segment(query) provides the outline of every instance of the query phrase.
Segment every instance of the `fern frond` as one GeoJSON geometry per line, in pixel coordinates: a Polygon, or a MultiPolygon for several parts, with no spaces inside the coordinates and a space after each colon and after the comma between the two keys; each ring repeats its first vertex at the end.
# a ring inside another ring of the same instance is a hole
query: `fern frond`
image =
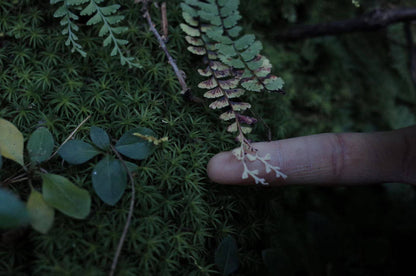
{"type": "Polygon", "coordinates": [[[60,7],[54,12],[54,17],[62,18],[60,22],[61,26],[65,26],[61,33],[64,35],[67,35],[67,39],[65,42],[65,46],[72,46],[71,53],[76,51],[84,57],[87,55],[80,44],[77,41],[79,37],[75,34],[79,29],[75,22],[79,19],[78,15],[77,15],[70,10],[70,6],[77,6],[83,4],[89,0],[77,0],[79,1],[71,0],[51,0],[50,3],[53,4],[62,3],[60,7]]]}
{"type": "Polygon", "coordinates": [[[127,40],[117,38],[116,35],[120,34],[127,31],[127,27],[118,27],[114,26],[123,20],[125,16],[115,15],[120,7],[121,6],[117,4],[106,6],[100,6],[99,4],[103,2],[103,0],[90,0],[88,5],[82,10],[80,14],[82,15],[93,16],[87,21],[87,25],[93,25],[102,24],[99,33],[99,37],[107,36],[103,42],[103,46],[106,47],[113,44],[113,48],[110,54],[112,56],[119,55],[120,61],[122,65],[128,64],[130,68],[132,66],[136,67],[141,68],[141,65],[134,61],[134,57],[126,57],[123,53],[121,47],[129,43],[127,40]]]}
{"type": "Polygon", "coordinates": [[[100,4],[104,2],[104,0],[51,0],[50,3],[53,4],[62,3],[56,11],[54,15],[55,17],[62,18],[60,24],[65,27],[62,32],[62,34],[69,36],[64,45],[72,46],[71,52],[78,51],[84,58],[86,54],[81,45],[77,42],[78,38],[76,34],[75,34],[79,29],[75,22],[79,19],[78,15],[71,11],[71,7],[74,9],[81,10],[80,15],[90,17],[86,24],[88,26],[97,25],[102,24],[99,33],[100,37],[106,37],[103,42],[104,48],[113,44],[113,48],[110,54],[112,56],[118,55],[120,59],[121,64],[141,68],[140,64],[134,61],[134,58],[125,56],[122,50],[122,46],[128,44],[128,41],[117,37],[119,35],[127,31],[129,28],[122,26],[115,26],[124,19],[124,16],[116,15],[121,5],[115,4],[106,6],[100,4]]]}
{"type": "MultiPolygon", "coordinates": [[[[244,89],[236,89],[240,81],[239,74],[236,74],[229,65],[223,63],[218,59],[218,55],[214,52],[216,50],[214,45],[210,42],[208,37],[203,34],[203,28],[199,21],[194,19],[190,14],[197,14],[193,8],[183,3],[184,17],[187,24],[181,24],[182,30],[187,34],[186,39],[191,45],[187,49],[194,54],[202,55],[206,58],[208,66],[204,69],[198,69],[200,75],[209,78],[197,84],[199,88],[208,90],[203,97],[215,99],[209,106],[213,109],[219,109],[228,108],[229,118],[236,120],[226,129],[230,132],[242,131],[238,113],[251,107],[248,103],[238,102],[231,101],[231,99],[244,95],[244,89]],[[194,46],[196,44],[199,46],[194,46]]],[[[210,7],[207,5],[202,5],[207,9],[210,7]]]]}
{"type": "Polygon", "coordinates": [[[212,109],[228,109],[220,115],[220,120],[233,122],[227,126],[227,132],[238,133],[236,139],[241,143],[239,148],[233,152],[237,159],[243,163],[244,170],[242,178],[252,177],[256,183],[267,184],[266,180],[258,177],[256,170],[250,171],[246,163],[246,158],[250,161],[259,160],[264,164],[267,172],[276,171],[276,177],[286,177],[278,168],[269,164],[267,158],[257,155],[256,150],[245,136],[252,131],[252,125],[257,122],[256,118],[241,114],[252,107],[249,103],[234,100],[242,96],[247,91],[258,91],[280,92],[283,85],[283,80],[271,74],[271,64],[269,60],[260,54],[263,45],[255,39],[254,35],[245,35],[238,37],[241,29],[237,24],[241,17],[238,11],[239,0],[208,0],[204,1],[194,0],[185,0],[182,4],[184,23],[180,25],[186,35],[185,39],[190,45],[187,50],[203,57],[207,64],[206,69],[199,69],[198,73],[207,79],[198,84],[199,88],[208,90],[203,96],[215,100],[208,106],[212,109]]]}

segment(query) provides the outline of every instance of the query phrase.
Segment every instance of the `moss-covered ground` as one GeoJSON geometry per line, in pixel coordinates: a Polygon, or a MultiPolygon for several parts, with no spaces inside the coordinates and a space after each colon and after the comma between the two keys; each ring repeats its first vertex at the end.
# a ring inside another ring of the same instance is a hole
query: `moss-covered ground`
{"type": "MultiPolygon", "coordinates": [[[[285,275],[414,275],[413,258],[403,252],[416,246],[416,196],[413,186],[397,185],[347,188],[291,187],[271,188],[255,187],[225,187],[210,182],[206,175],[206,163],[216,153],[234,148],[233,138],[217,118],[218,114],[208,108],[208,104],[196,104],[181,98],[179,85],[162,51],[140,14],[140,7],[129,1],[120,1],[129,27],[126,37],[130,42],[127,48],[129,54],[141,61],[144,69],[131,69],[120,65],[117,58],[110,57],[110,49],[103,48],[96,28],[83,27],[79,34],[80,42],[88,53],[88,58],[83,58],[65,46],[58,19],[53,18],[54,8],[46,1],[0,1],[0,116],[11,121],[25,134],[25,138],[39,126],[44,124],[53,134],[58,146],[87,115],[92,117],[75,136],[87,140],[89,127],[93,125],[105,128],[115,140],[127,130],[140,126],[152,129],[159,137],[168,136],[169,142],[160,147],[150,158],[139,163],[140,169],[136,176],[136,202],[133,219],[117,270],[118,275],[196,275],[215,274],[214,252],[220,241],[230,233],[237,241],[241,266],[236,275],[265,275],[267,270],[261,251],[268,249],[267,268],[285,275]]],[[[284,78],[286,95],[255,94],[248,97],[256,112],[270,127],[274,139],[334,131],[366,131],[387,130],[415,124],[416,92],[408,71],[408,55],[401,24],[374,33],[352,34],[288,43],[275,41],[273,35],[294,23],[311,23],[352,17],[381,3],[374,1],[362,1],[362,8],[356,8],[348,1],[265,1],[242,1],[242,9],[244,30],[256,33],[264,43],[265,53],[271,60],[277,73],[284,78]]],[[[46,236],[30,230],[2,234],[0,246],[0,275],[107,275],[128,212],[130,195],[128,190],[116,207],[106,206],[93,192],[90,175],[93,164],[78,166],[64,165],[58,157],[47,167],[48,171],[65,175],[78,185],[89,190],[93,198],[91,215],[85,220],[75,220],[58,213],[52,230],[46,236]]],[[[187,81],[199,97],[201,91],[195,88],[200,80],[195,71],[202,62],[186,51],[186,44],[178,24],[181,20],[180,1],[168,1],[169,33],[168,49],[188,76],[187,81]]],[[[267,129],[259,123],[252,138],[258,141],[267,139],[267,129]]],[[[0,173],[1,178],[11,175],[18,167],[7,161],[0,173]]],[[[11,186],[25,200],[28,190],[26,182],[11,186]]],[[[152,9],[153,20],[159,25],[159,15],[156,9],[152,9]]],[[[399,4],[408,5],[416,3],[408,1],[399,4]]]]}

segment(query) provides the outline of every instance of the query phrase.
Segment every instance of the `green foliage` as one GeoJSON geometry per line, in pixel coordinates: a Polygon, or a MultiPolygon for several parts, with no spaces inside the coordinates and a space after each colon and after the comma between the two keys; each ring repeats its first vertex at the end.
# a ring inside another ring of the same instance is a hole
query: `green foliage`
{"type": "Polygon", "coordinates": [[[90,130],[90,137],[93,143],[99,148],[103,150],[107,150],[110,145],[110,139],[106,131],[98,127],[94,126],[92,126],[90,130]]]}
{"type": "Polygon", "coordinates": [[[79,16],[72,12],[70,8],[72,6],[83,4],[88,1],[81,0],[79,1],[63,0],[50,0],[50,3],[53,4],[61,3],[61,5],[55,12],[53,17],[62,18],[60,22],[61,26],[65,26],[62,32],[63,35],[67,35],[67,39],[65,43],[66,46],[72,46],[71,52],[77,51],[79,53],[84,57],[87,55],[80,44],[77,41],[79,37],[75,34],[79,29],[78,25],[76,25],[75,21],[79,20],[79,16]]]}
{"type": "Polygon", "coordinates": [[[138,160],[142,160],[147,158],[153,152],[154,148],[154,144],[151,142],[139,137],[133,134],[138,133],[149,136],[154,137],[155,135],[153,131],[149,129],[145,128],[135,128],[125,133],[117,142],[115,146],[116,150],[122,154],[132,159],[138,160]]]}
{"type": "MultiPolygon", "coordinates": [[[[179,94],[181,89],[158,44],[146,27],[133,1],[120,1],[119,15],[125,15],[125,25],[130,28],[123,36],[131,42],[124,47],[142,63],[144,71],[131,71],[113,60],[93,29],[80,25],[79,42],[89,54],[87,58],[70,54],[65,44],[66,36],[58,35],[62,29],[46,1],[19,1],[16,5],[9,1],[0,1],[0,26],[4,36],[0,40],[0,116],[12,122],[28,137],[40,124],[49,129],[56,141],[64,141],[75,127],[88,115],[93,115],[87,124],[106,128],[110,137],[119,138],[128,130],[141,126],[151,129],[160,137],[169,135],[169,141],[145,160],[135,163],[136,201],[132,222],[116,273],[123,275],[213,275],[219,272],[215,264],[215,251],[225,236],[232,235],[237,240],[240,265],[237,275],[267,275],[261,252],[272,248],[274,256],[284,263],[277,268],[302,275],[323,275],[329,272],[333,275],[404,275],[414,271],[414,261],[409,253],[416,245],[414,239],[416,217],[414,210],[415,189],[408,186],[399,194],[399,185],[348,188],[284,187],[274,189],[222,186],[210,182],[206,176],[206,165],[212,155],[232,148],[233,140],[209,108],[184,101],[179,94]],[[313,229],[318,223],[311,223],[309,212],[319,213],[328,219],[337,235],[329,239],[331,247],[321,246],[321,239],[313,229]]],[[[275,35],[282,30],[300,24],[309,24],[351,18],[382,4],[374,1],[360,1],[361,9],[354,8],[349,1],[262,0],[258,1],[241,1],[240,11],[243,18],[239,24],[262,40],[264,53],[285,81],[286,97],[269,94],[245,93],[246,101],[254,104],[251,109],[270,126],[273,139],[336,131],[362,131],[387,130],[401,126],[415,118],[415,90],[408,73],[405,41],[400,24],[379,32],[313,39],[294,43],[276,42],[275,35]]],[[[95,157],[90,164],[70,166],[55,158],[42,165],[48,172],[64,176],[77,186],[90,191],[92,211],[86,220],[78,221],[56,212],[53,226],[46,235],[30,232],[1,232],[0,253],[0,271],[7,275],[107,275],[115,247],[122,232],[130,202],[127,191],[114,208],[107,205],[95,194],[91,179],[93,167],[100,157],[95,157]],[[12,234],[18,238],[5,241],[12,234]]],[[[169,32],[168,48],[180,67],[186,74],[193,93],[203,95],[206,91],[196,88],[201,79],[195,68],[200,65],[200,59],[189,54],[179,23],[183,21],[178,1],[167,1],[169,32]]],[[[18,164],[3,158],[3,168],[0,172],[0,182],[13,176],[20,168],[18,164]]],[[[18,191],[24,201],[31,192],[25,182],[9,183],[10,190],[18,191]]],[[[257,123],[251,136],[255,141],[267,140],[267,128],[257,123]]],[[[89,142],[89,127],[81,127],[73,138],[89,142]]],[[[157,29],[161,26],[158,10],[152,6],[151,13],[157,29]]],[[[397,1],[394,5],[415,6],[415,1],[397,1]]],[[[38,191],[42,182],[35,179],[33,184],[38,191]]]]}
{"type": "Polygon", "coordinates": [[[32,190],[29,197],[27,203],[27,208],[29,215],[32,227],[41,233],[46,234],[51,228],[53,224],[55,213],[53,208],[49,206],[44,199],[41,193],[33,189],[32,190]]]}
{"type": "Polygon", "coordinates": [[[0,119],[0,154],[6,158],[13,160],[23,166],[24,165],[23,160],[23,136],[19,130],[10,122],[1,118],[0,119]]]}
{"type": "Polygon", "coordinates": [[[85,58],[87,54],[78,42],[78,37],[75,33],[80,29],[76,22],[80,17],[72,11],[81,9],[79,16],[88,16],[90,17],[86,24],[88,26],[97,25],[101,25],[98,36],[102,37],[106,36],[103,42],[103,47],[114,45],[110,54],[112,56],[118,55],[120,59],[120,63],[123,65],[127,64],[130,67],[136,67],[141,68],[141,65],[135,61],[133,57],[126,57],[122,50],[122,47],[129,43],[127,40],[116,37],[126,32],[128,28],[124,26],[117,26],[124,18],[124,16],[116,14],[121,6],[116,4],[105,6],[101,5],[105,0],[50,0],[51,4],[61,3],[62,5],[58,8],[54,14],[54,17],[62,18],[60,24],[65,27],[62,31],[62,35],[67,35],[67,39],[64,45],[72,47],[71,52],[77,51],[85,58]]]}
{"type": "Polygon", "coordinates": [[[66,161],[71,164],[80,164],[84,163],[88,161],[100,153],[100,151],[90,144],[79,140],[70,140],[62,146],[59,151],[59,155],[66,161]]]}
{"type": "Polygon", "coordinates": [[[40,127],[33,132],[29,139],[27,144],[27,148],[29,155],[31,161],[35,163],[40,163],[47,160],[52,154],[54,146],[54,141],[51,133],[44,127],[40,127]]]}
{"type": "MultiPolygon", "coordinates": [[[[2,215],[0,222],[3,227],[17,227],[29,221],[34,229],[42,233],[47,233],[52,226],[54,219],[54,208],[69,216],[80,219],[84,218],[89,214],[91,202],[89,192],[78,187],[65,177],[48,173],[42,168],[38,171],[37,166],[51,158],[54,146],[54,141],[52,135],[47,128],[42,127],[38,128],[33,132],[28,141],[27,146],[30,162],[28,169],[23,163],[23,148],[24,146],[23,135],[13,124],[6,120],[0,118],[0,127],[4,130],[0,133],[1,149],[1,154],[10,159],[17,161],[21,160],[19,163],[27,173],[28,183],[31,189],[26,208],[20,201],[7,193],[2,192],[2,196],[5,204],[0,206],[2,215]],[[42,181],[42,195],[32,187],[32,179],[34,174],[40,174],[42,181]]],[[[6,180],[4,185],[8,185],[6,180]]],[[[17,181],[21,180],[17,177],[17,181]]]]}
{"type": "Polygon", "coordinates": [[[251,132],[251,127],[239,125],[244,124],[250,125],[256,122],[254,118],[240,115],[238,111],[243,111],[251,107],[246,103],[234,102],[232,99],[242,96],[246,90],[258,92],[264,90],[272,92],[280,92],[284,82],[271,74],[271,65],[269,60],[259,54],[262,47],[261,43],[255,40],[255,36],[250,34],[238,37],[239,27],[237,32],[231,30],[238,27],[237,22],[241,17],[238,11],[239,1],[208,1],[208,2],[189,0],[182,4],[183,16],[186,24],[181,24],[182,30],[187,34],[186,39],[190,45],[187,50],[198,55],[205,55],[208,60],[208,68],[199,71],[200,75],[211,78],[200,83],[197,87],[210,90],[203,95],[208,98],[219,98],[209,106],[214,109],[221,109],[227,107],[230,109],[219,117],[223,120],[236,120],[226,129],[230,132],[239,132],[238,140],[243,141],[245,133],[251,132]]]}
{"type": "Polygon", "coordinates": [[[154,149],[157,140],[153,131],[147,128],[136,128],[124,133],[114,146],[111,146],[109,137],[106,131],[97,127],[90,128],[90,136],[94,146],[88,143],[75,139],[63,144],[59,151],[60,156],[66,161],[71,164],[82,164],[90,160],[94,157],[100,154],[105,154],[104,158],[95,165],[92,174],[92,183],[95,191],[100,198],[106,203],[110,205],[114,205],[119,201],[125,190],[127,183],[127,173],[126,169],[132,172],[137,169],[135,164],[131,163],[123,165],[124,161],[116,160],[104,151],[110,148],[129,158],[137,160],[143,160],[150,156],[154,149]],[[144,138],[137,137],[138,134],[144,136],[144,138]],[[148,140],[144,139],[145,137],[153,138],[148,140]]]}
{"type": "MultiPolygon", "coordinates": [[[[214,51],[219,60],[233,69],[243,69],[235,74],[239,79],[241,86],[247,90],[259,92],[265,90],[271,92],[280,92],[283,86],[283,82],[281,78],[276,77],[271,74],[271,65],[269,60],[265,57],[260,55],[262,48],[261,42],[256,40],[254,35],[250,34],[239,36],[240,28],[237,24],[241,17],[238,10],[239,1],[210,1],[206,2],[190,0],[185,2],[188,6],[184,8],[184,18],[186,22],[192,26],[196,27],[195,22],[199,22],[204,25],[200,30],[207,37],[202,38],[206,44],[211,45],[210,52],[214,51]]],[[[182,25],[185,29],[186,33],[195,37],[196,35],[189,30],[190,26],[186,25],[182,25]]],[[[190,46],[190,51],[196,47],[190,46]]]]}
{"type": "MultiPolygon", "coordinates": [[[[131,70],[110,58],[108,49],[103,48],[93,29],[80,25],[79,42],[88,52],[87,58],[69,54],[65,44],[66,37],[58,35],[62,28],[53,16],[48,2],[37,2],[32,5],[18,4],[19,9],[8,10],[7,16],[14,18],[15,14],[24,14],[23,18],[29,18],[31,6],[41,12],[41,18],[49,24],[36,25],[49,45],[29,45],[28,38],[16,40],[9,34],[3,40],[5,47],[0,47],[0,60],[3,65],[0,71],[0,115],[13,123],[28,137],[40,124],[50,130],[58,147],[86,116],[91,115],[87,127],[82,126],[73,138],[89,143],[89,126],[96,125],[108,131],[109,136],[118,140],[127,131],[141,126],[152,130],[160,137],[169,136],[169,143],[165,143],[149,157],[139,162],[126,158],[134,171],[136,202],[131,226],[117,266],[116,274],[141,275],[153,275],[214,273],[213,248],[205,247],[209,243],[215,248],[217,241],[214,237],[219,230],[220,221],[225,221],[218,206],[211,210],[210,203],[215,201],[214,192],[206,182],[205,165],[212,153],[227,149],[232,139],[213,123],[216,119],[206,114],[204,107],[186,104],[179,93],[180,87],[158,44],[145,26],[137,5],[130,1],[119,2],[125,9],[120,9],[118,13],[125,16],[129,29],[124,36],[131,42],[126,47],[143,65],[144,71],[131,70]],[[40,81],[37,76],[47,76],[40,81]]],[[[46,235],[31,232],[28,237],[19,238],[23,246],[4,247],[0,242],[0,271],[12,275],[34,274],[39,275],[71,274],[88,275],[107,275],[117,243],[123,230],[130,201],[130,194],[126,191],[115,207],[105,204],[94,191],[91,174],[94,166],[104,155],[93,157],[90,164],[69,165],[57,156],[40,165],[50,173],[62,175],[79,187],[88,190],[91,196],[91,212],[87,219],[79,222],[56,211],[53,226],[46,235]]],[[[168,1],[169,41],[167,46],[182,69],[190,68],[191,60],[184,44],[181,31],[177,27],[181,14],[178,2],[168,1]]],[[[13,176],[20,167],[5,159],[0,175],[1,181],[13,176]]],[[[25,198],[31,193],[25,182],[9,184],[25,198]]],[[[152,7],[152,17],[156,25],[160,26],[159,12],[152,7]]],[[[32,185],[41,192],[41,180],[35,178],[32,185]]],[[[188,73],[188,82],[196,82],[196,76],[188,73]]],[[[18,21],[13,19],[9,22],[14,26],[18,21]]]]}
{"type": "MultiPolygon", "coordinates": [[[[70,140],[61,145],[58,153],[66,161],[71,164],[82,164],[102,153],[106,154],[103,159],[96,164],[92,173],[92,183],[95,191],[104,202],[110,205],[115,205],[123,195],[127,184],[127,172],[132,173],[139,168],[135,164],[121,160],[116,160],[101,150],[113,149],[133,159],[140,160],[145,159],[153,152],[154,146],[167,139],[158,140],[153,136],[154,132],[146,128],[137,128],[125,133],[113,148],[110,144],[110,139],[105,130],[93,126],[90,130],[90,136],[94,146],[80,140],[70,140]]],[[[42,233],[47,233],[52,226],[54,218],[54,208],[68,216],[79,219],[85,219],[91,211],[91,199],[87,190],[78,187],[65,177],[47,172],[41,168],[42,188],[42,195],[32,187],[32,176],[28,175],[31,191],[27,205],[29,215],[33,228],[42,233]]],[[[27,144],[27,148],[32,165],[30,169],[34,166],[49,160],[52,156],[54,141],[52,135],[46,127],[39,127],[32,133],[27,144]]],[[[0,119],[0,126],[3,131],[0,135],[1,154],[13,160],[23,160],[23,140],[23,136],[13,124],[6,120],[0,119]]],[[[21,211],[17,201],[4,192],[3,197],[16,206],[10,210],[10,215],[5,209],[1,224],[5,227],[13,227],[21,224],[26,214],[21,211]],[[16,219],[7,224],[7,219],[15,215],[16,219]]]]}
{"type": "Polygon", "coordinates": [[[122,164],[119,160],[112,159],[108,156],[105,156],[102,160],[97,163],[93,170],[92,175],[92,181],[94,189],[99,197],[106,203],[110,205],[115,205],[119,201],[125,190],[127,183],[127,175],[125,170],[122,164]]]}
{"type": "Polygon", "coordinates": [[[87,217],[90,212],[91,205],[91,201],[89,193],[85,190],[78,187],[72,183],[64,177],[58,175],[52,174],[42,174],[42,195],[46,203],[50,206],[71,217],[79,219],[83,219],[87,217]]]}

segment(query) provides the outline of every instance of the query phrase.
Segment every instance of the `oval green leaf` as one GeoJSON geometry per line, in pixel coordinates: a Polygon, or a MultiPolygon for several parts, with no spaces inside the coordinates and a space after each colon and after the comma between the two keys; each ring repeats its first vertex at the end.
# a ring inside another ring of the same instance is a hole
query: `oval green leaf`
{"type": "Polygon", "coordinates": [[[27,208],[29,215],[31,224],[33,228],[41,233],[45,234],[49,231],[53,224],[54,218],[54,213],[55,213],[54,209],[47,205],[42,196],[42,194],[35,190],[32,190],[27,203],[27,208]]]}
{"type": "Polygon", "coordinates": [[[90,137],[92,141],[98,148],[103,149],[103,150],[108,148],[110,144],[110,140],[108,135],[106,131],[98,127],[94,126],[92,126],[90,130],[90,137]]]}
{"type": "Polygon", "coordinates": [[[143,139],[133,135],[133,133],[139,133],[143,135],[146,135],[155,137],[155,133],[151,130],[147,128],[136,128],[125,133],[116,144],[115,148],[122,154],[130,158],[137,160],[142,160],[146,158],[153,152],[154,148],[154,144],[143,139]]]}
{"type": "Polygon", "coordinates": [[[89,144],[80,140],[70,140],[62,146],[58,153],[64,160],[71,164],[81,164],[89,160],[100,153],[96,148],[89,144]]]}
{"type": "Polygon", "coordinates": [[[21,226],[27,224],[29,221],[29,216],[25,206],[23,202],[18,199],[16,195],[4,189],[0,189],[0,228],[11,228],[21,226]]]}
{"type": "Polygon", "coordinates": [[[51,134],[47,128],[41,127],[36,129],[30,137],[27,146],[27,148],[31,161],[36,163],[40,163],[48,159],[51,155],[53,151],[54,144],[54,140],[51,134]]]}
{"type": "Polygon", "coordinates": [[[92,175],[92,181],[94,189],[99,197],[106,203],[110,205],[115,205],[119,201],[125,190],[127,183],[127,177],[126,172],[123,166],[119,160],[112,159],[108,156],[106,156],[95,166],[92,175]]]}
{"type": "Polygon", "coordinates": [[[74,218],[81,219],[87,217],[90,211],[91,203],[91,199],[89,193],[84,189],[78,187],[72,183],[66,178],[58,175],[52,174],[42,174],[43,184],[42,193],[44,199],[48,205],[53,207],[63,213],[69,216],[74,218]]]}
{"type": "Polygon", "coordinates": [[[0,154],[4,157],[12,160],[18,163],[23,166],[24,165],[23,156],[24,139],[22,134],[13,124],[6,120],[0,118],[0,154]]]}
{"type": "Polygon", "coordinates": [[[226,236],[218,247],[215,252],[215,263],[220,270],[222,275],[230,275],[238,269],[239,265],[238,253],[237,244],[235,240],[232,236],[226,236]]]}

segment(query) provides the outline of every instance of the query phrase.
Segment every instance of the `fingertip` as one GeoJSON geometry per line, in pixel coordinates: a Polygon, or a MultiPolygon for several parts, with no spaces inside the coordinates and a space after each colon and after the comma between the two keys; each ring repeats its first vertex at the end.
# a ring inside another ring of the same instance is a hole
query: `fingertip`
{"type": "Polygon", "coordinates": [[[207,166],[207,173],[209,178],[214,182],[221,184],[238,184],[241,180],[242,169],[240,163],[234,156],[231,152],[222,152],[212,157],[207,166]]]}
{"type": "Polygon", "coordinates": [[[225,152],[221,152],[212,157],[208,163],[207,168],[207,172],[209,179],[215,182],[220,184],[224,184],[223,181],[224,161],[226,158],[227,153],[225,152]]]}

